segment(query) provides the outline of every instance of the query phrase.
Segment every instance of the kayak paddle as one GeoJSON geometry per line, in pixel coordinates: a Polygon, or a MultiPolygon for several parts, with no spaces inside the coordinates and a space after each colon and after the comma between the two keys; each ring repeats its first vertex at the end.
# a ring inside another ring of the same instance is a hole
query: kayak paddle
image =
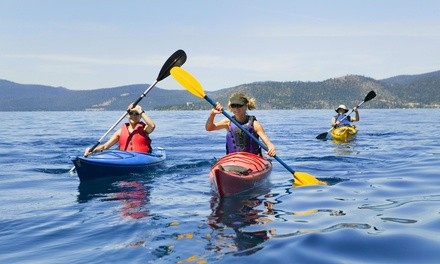
{"type": "MultiPolygon", "coordinates": [[[[189,73],[180,67],[173,67],[170,72],[173,78],[192,94],[200,98],[207,100],[211,105],[215,107],[216,103],[209,97],[205,93],[203,88],[199,82],[189,73]]],[[[285,163],[276,155],[272,157],[274,158],[290,172],[291,172],[294,178],[294,186],[302,186],[322,184],[327,184],[321,181],[320,181],[313,176],[307,173],[303,172],[296,172],[285,163]]],[[[223,109],[221,113],[231,121],[251,138],[260,145],[263,149],[267,151],[269,149],[261,142],[250,132],[242,127],[242,125],[234,119],[223,109]]]]}
{"type": "MultiPolygon", "coordinates": [[[[138,99],[134,102],[133,107],[135,107],[148,93],[158,82],[164,79],[170,75],[170,71],[173,67],[177,66],[181,66],[185,63],[187,58],[186,53],[182,50],[178,50],[172,54],[167,60],[162,67],[154,83],[149,86],[147,90],[144,91],[138,99]]],[[[101,142],[125,117],[129,112],[131,110],[127,109],[127,110],[117,121],[112,127],[108,129],[106,133],[96,142],[90,150],[91,153],[101,142]]],[[[74,172],[75,167],[73,167],[69,172],[74,172]]]]}
{"type": "MultiPolygon", "coordinates": [[[[371,100],[372,99],[376,97],[376,93],[374,91],[370,91],[366,96],[364,100],[359,104],[355,107],[358,108],[364,103],[371,100]]],[[[328,134],[332,129],[333,131],[333,127],[326,132],[320,134],[315,138],[318,139],[322,139],[322,140],[327,138],[328,134]]],[[[353,109],[352,108],[351,112],[342,119],[339,121],[341,121],[348,117],[353,111],[353,109]]]]}

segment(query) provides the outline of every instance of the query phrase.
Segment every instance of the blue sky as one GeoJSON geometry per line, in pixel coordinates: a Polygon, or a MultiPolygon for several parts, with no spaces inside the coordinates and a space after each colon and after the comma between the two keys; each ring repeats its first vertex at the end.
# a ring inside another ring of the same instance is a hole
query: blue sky
{"type": "MultiPolygon", "coordinates": [[[[183,49],[188,57],[184,67],[198,79],[206,90],[215,90],[257,81],[320,81],[349,74],[357,74],[380,79],[402,74],[416,74],[440,70],[440,1],[400,1],[394,0],[344,1],[246,0],[200,1],[149,1],[79,0],[71,1],[49,0],[0,0],[0,78],[20,83],[60,86],[75,90],[113,87],[122,85],[153,82],[166,59],[177,49],[183,49]]],[[[158,87],[173,89],[182,88],[170,77],[158,83],[158,87]]]]}

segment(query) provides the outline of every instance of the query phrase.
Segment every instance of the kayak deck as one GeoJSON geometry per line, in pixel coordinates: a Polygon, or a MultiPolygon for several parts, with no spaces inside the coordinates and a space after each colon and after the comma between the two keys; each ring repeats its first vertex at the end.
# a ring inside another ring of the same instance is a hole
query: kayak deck
{"type": "Polygon", "coordinates": [[[261,185],[267,181],[272,169],[272,163],[263,157],[251,153],[243,152],[236,152],[224,156],[213,165],[210,172],[210,180],[213,186],[214,191],[220,196],[229,196],[238,194],[261,185]]]}
{"type": "Polygon", "coordinates": [[[344,126],[333,129],[331,132],[332,138],[332,139],[338,141],[344,142],[348,142],[353,139],[354,139],[358,132],[355,126],[344,126]]]}
{"type": "Polygon", "coordinates": [[[70,157],[75,167],[77,174],[81,181],[104,177],[124,175],[131,173],[139,173],[147,171],[153,167],[161,164],[166,158],[166,154],[164,148],[155,148],[152,153],[129,152],[118,150],[108,150],[92,154],[87,157],[79,156],[70,157]]]}

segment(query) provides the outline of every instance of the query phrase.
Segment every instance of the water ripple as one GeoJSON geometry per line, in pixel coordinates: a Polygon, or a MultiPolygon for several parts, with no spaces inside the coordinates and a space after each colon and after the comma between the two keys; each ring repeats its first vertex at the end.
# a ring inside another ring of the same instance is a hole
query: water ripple
{"type": "Polygon", "coordinates": [[[1,263],[207,263],[437,263],[440,256],[438,233],[440,229],[439,190],[440,178],[438,172],[440,165],[438,135],[440,120],[439,110],[419,109],[379,110],[363,109],[357,139],[347,144],[316,140],[315,136],[326,130],[331,110],[276,110],[255,112],[284,161],[298,171],[305,171],[330,184],[325,186],[292,187],[293,175],[275,161],[269,184],[230,199],[221,199],[212,192],[208,176],[211,165],[224,154],[224,131],[206,133],[204,126],[208,113],[204,111],[177,112],[173,111],[149,112],[157,124],[152,143],[168,150],[165,165],[152,172],[80,182],[76,174],[70,175],[68,171],[72,166],[69,156],[80,155],[102,135],[121,113],[109,112],[94,113],[86,112],[71,112],[67,120],[56,113],[34,112],[7,113],[1,120],[27,129],[12,130],[6,126],[0,127],[0,180],[1,206],[0,225],[1,263]],[[388,120],[385,124],[376,120],[388,120]]]}
{"type": "Polygon", "coordinates": [[[431,196],[426,196],[406,197],[394,199],[388,199],[386,200],[390,203],[379,205],[368,205],[360,206],[359,209],[368,209],[377,211],[381,211],[399,207],[409,203],[426,202],[436,202],[440,201],[440,195],[429,195],[431,196]]]}

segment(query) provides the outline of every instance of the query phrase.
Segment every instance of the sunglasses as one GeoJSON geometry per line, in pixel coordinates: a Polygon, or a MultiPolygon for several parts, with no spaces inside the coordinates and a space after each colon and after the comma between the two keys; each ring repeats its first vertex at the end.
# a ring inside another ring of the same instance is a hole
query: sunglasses
{"type": "Polygon", "coordinates": [[[230,107],[233,108],[239,108],[243,107],[243,105],[237,104],[231,104],[230,107]]]}
{"type": "Polygon", "coordinates": [[[129,112],[129,115],[132,116],[139,116],[141,115],[137,112],[129,112]]]}

